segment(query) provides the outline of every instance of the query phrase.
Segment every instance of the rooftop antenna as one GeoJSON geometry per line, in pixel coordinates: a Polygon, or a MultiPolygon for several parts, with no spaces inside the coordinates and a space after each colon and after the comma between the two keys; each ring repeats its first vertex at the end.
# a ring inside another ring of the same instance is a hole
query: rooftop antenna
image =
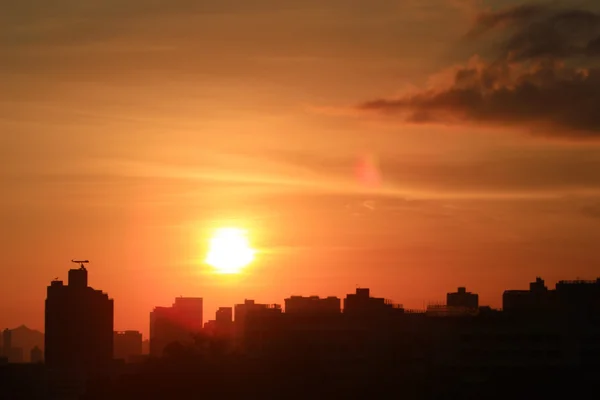
{"type": "Polygon", "coordinates": [[[89,260],[73,260],[72,258],[71,262],[75,263],[80,264],[80,269],[85,269],[84,263],[85,264],[89,263],[89,260]]]}

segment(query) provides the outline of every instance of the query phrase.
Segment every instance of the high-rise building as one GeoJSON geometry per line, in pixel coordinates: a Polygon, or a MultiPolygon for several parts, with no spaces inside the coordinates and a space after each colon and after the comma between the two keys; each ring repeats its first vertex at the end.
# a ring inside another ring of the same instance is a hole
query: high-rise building
{"type": "Polygon", "coordinates": [[[216,315],[215,319],[217,323],[229,323],[233,322],[233,308],[231,307],[221,307],[216,311],[216,315]]]}
{"type": "Polygon", "coordinates": [[[234,327],[233,332],[236,346],[241,346],[247,350],[259,348],[263,346],[264,342],[269,340],[268,334],[272,331],[272,327],[278,323],[282,314],[282,309],[280,304],[261,304],[257,303],[253,300],[246,299],[243,304],[236,304],[234,308],[234,327]]]}
{"type": "Polygon", "coordinates": [[[344,300],[344,314],[358,316],[367,316],[371,317],[384,315],[390,313],[404,313],[403,305],[395,304],[390,300],[383,298],[370,297],[370,289],[366,288],[357,288],[355,294],[348,294],[344,300]]]}
{"type": "Polygon", "coordinates": [[[305,297],[301,296],[292,296],[289,298],[285,299],[285,314],[339,314],[341,311],[341,300],[337,297],[332,296],[325,298],[320,298],[316,296],[305,297]]]}
{"type": "Polygon", "coordinates": [[[216,312],[214,320],[210,320],[205,323],[203,331],[207,334],[211,336],[223,339],[230,339],[233,334],[233,307],[220,307],[216,312]]]}
{"type": "Polygon", "coordinates": [[[179,315],[183,323],[190,329],[195,332],[201,332],[203,325],[203,299],[194,297],[180,297],[175,299],[173,307],[179,315]]]}
{"type": "Polygon", "coordinates": [[[142,334],[138,331],[130,331],[114,332],[114,358],[125,360],[126,362],[130,362],[134,359],[139,357],[142,353],[142,334]]]}
{"type": "Polygon", "coordinates": [[[547,289],[544,280],[538,277],[535,282],[531,282],[529,290],[506,290],[503,294],[503,310],[508,313],[545,315],[561,314],[573,317],[586,317],[597,315],[600,311],[600,278],[593,280],[558,281],[554,289],[547,289]]]}
{"type": "Polygon", "coordinates": [[[586,316],[594,316],[600,314],[600,278],[593,280],[581,280],[559,281],[555,287],[555,301],[558,312],[566,313],[571,315],[586,316]]]}
{"type": "Polygon", "coordinates": [[[479,306],[479,299],[478,294],[467,292],[465,287],[459,287],[457,292],[451,293],[447,293],[447,306],[450,307],[469,309],[477,309],[479,306]]]}
{"type": "Polygon", "coordinates": [[[230,337],[233,333],[233,307],[220,307],[216,312],[214,328],[214,332],[217,336],[224,337],[230,337]]]}
{"type": "Polygon", "coordinates": [[[182,344],[193,342],[193,338],[194,334],[201,333],[203,328],[203,298],[190,298],[180,297],[175,299],[175,303],[170,307],[156,307],[150,314],[150,355],[156,357],[161,357],[166,346],[177,341],[182,344]]]}
{"type": "Polygon", "coordinates": [[[536,281],[529,283],[529,290],[505,290],[502,297],[503,306],[503,310],[508,313],[529,314],[542,314],[552,312],[554,300],[554,291],[548,289],[544,280],[540,277],[536,277],[536,281]]]}
{"type": "Polygon", "coordinates": [[[47,289],[47,294],[45,314],[45,363],[51,370],[75,370],[79,372],[91,373],[109,367],[113,357],[113,321],[114,307],[113,300],[105,293],[100,290],[95,290],[88,286],[88,272],[82,263],[79,269],[71,269],[68,274],[68,285],[64,285],[62,281],[53,281],[47,289]]]}
{"type": "Polygon", "coordinates": [[[244,326],[248,317],[248,316],[263,315],[277,313],[281,313],[281,306],[276,304],[261,304],[257,303],[253,300],[246,299],[243,304],[235,304],[235,323],[237,327],[236,329],[243,329],[244,326]]]}

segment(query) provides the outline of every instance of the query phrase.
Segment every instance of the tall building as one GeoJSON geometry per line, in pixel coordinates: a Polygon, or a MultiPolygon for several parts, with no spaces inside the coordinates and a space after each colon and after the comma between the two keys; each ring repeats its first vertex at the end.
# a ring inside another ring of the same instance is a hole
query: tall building
{"type": "Polygon", "coordinates": [[[214,337],[224,339],[230,339],[233,334],[233,307],[220,307],[216,312],[214,320],[210,320],[205,323],[203,331],[207,334],[214,337]]]}
{"type": "Polygon", "coordinates": [[[529,290],[506,290],[503,294],[503,311],[510,313],[545,313],[551,311],[553,299],[553,292],[547,288],[543,279],[538,276],[535,281],[529,284],[529,290]]]}
{"type": "Polygon", "coordinates": [[[203,324],[203,299],[194,297],[180,297],[175,299],[175,302],[173,308],[177,311],[185,325],[195,332],[201,331],[203,324]]]}
{"type": "Polygon", "coordinates": [[[389,313],[404,313],[403,305],[395,304],[390,300],[383,298],[370,297],[370,289],[366,288],[357,288],[355,294],[348,294],[344,300],[344,314],[358,316],[372,317],[385,315],[389,313]]]}
{"type": "Polygon", "coordinates": [[[265,342],[269,341],[269,333],[273,331],[273,326],[280,322],[280,318],[282,314],[281,305],[275,304],[261,304],[257,303],[253,300],[245,300],[243,304],[236,304],[234,307],[234,337],[236,346],[240,346],[246,350],[255,350],[258,348],[262,348],[265,342]]]}
{"type": "Polygon", "coordinates": [[[479,306],[479,299],[478,294],[467,292],[465,287],[459,287],[457,292],[451,293],[447,293],[447,299],[446,303],[448,307],[470,309],[477,309],[479,306]]]}
{"type": "Polygon", "coordinates": [[[187,298],[181,297],[175,299],[175,303],[170,307],[156,307],[150,314],[150,355],[156,357],[161,357],[166,346],[172,343],[177,342],[184,344],[193,342],[193,335],[202,332],[203,326],[203,298],[187,298]]]}
{"type": "Polygon", "coordinates": [[[233,308],[231,307],[221,307],[216,311],[216,315],[215,320],[218,323],[229,323],[233,322],[233,308]]]}
{"type": "Polygon", "coordinates": [[[341,312],[341,300],[337,297],[332,296],[325,298],[320,298],[316,296],[305,297],[301,296],[292,296],[289,298],[285,299],[285,314],[337,314],[341,312]]]}
{"type": "Polygon", "coordinates": [[[248,300],[246,299],[243,304],[236,304],[234,309],[235,313],[234,317],[236,326],[243,329],[247,319],[252,316],[258,316],[270,314],[281,314],[281,306],[276,304],[261,304],[257,303],[253,300],[248,300]]]}
{"type": "Polygon", "coordinates": [[[535,282],[531,282],[529,290],[508,290],[503,293],[503,311],[510,313],[533,315],[547,315],[561,314],[573,317],[587,317],[597,315],[600,311],[600,278],[593,280],[560,281],[555,285],[555,289],[547,289],[544,280],[538,277],[535,282]]]}
{"type": "Polygon", "coordinates": [[[233,334],[233,307],[221,307],[216,311],[214,327],[213,331],[215,335],[222,337],[231,337],[233,334]]]}
{"type": "Polygon", "coordinates": [[[130,331],[114,332],[114,358],[123,360],[126,362],[130,362],[142,355],[142,334],[138,331],[130,331]]]}
{"type": "Polygon", "coordinates": [[[71,269],[68,274],[68,284],[64,285],[62,281],[53,281],[47,289],[47,294],[45,314],[45,363],[51,370],[75,370],[82,373],[95,372],[109,367],[113,357],[113,321],[114,307],[113,300],[105,293],[100,290],[95,290],[88,286],[88,272],[82,263],[79,269],[71,269]]]}
{"type": "Polygon", "coordinates": [[[600,278],[593,280],[581,280],[559,281],[555,287],[555,301],[559,312],[567,313],[571,315],[586,316],[594,316],[600,314],[600,278]]]}

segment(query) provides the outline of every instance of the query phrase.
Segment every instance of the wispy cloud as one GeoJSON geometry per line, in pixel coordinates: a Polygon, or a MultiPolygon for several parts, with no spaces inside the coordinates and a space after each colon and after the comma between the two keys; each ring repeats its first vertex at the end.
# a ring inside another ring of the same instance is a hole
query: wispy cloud
{"type": "MultiPolygon", "coordinates": [[[[276,194],[297,193],[307,196],[313,194],[360,196],[366,199],[380,199],[391,198],[407,200],[520,200],[557,199],[566,196],[594,197],[600,195],[600,187],[583,182],[579,185],[558,187],[550,184],[529,188],[519,185],[511,187],[510,181],[494,175],[493,168],[488,171],[488,175],[497,181],[501,180],[502,185],[481,185],[471,181],[466,175],[459,173],[454,184],[446,181],[447,175],[428,167],[424,170],[412,173],[406,183],[401,182],[402,174],[390,173],[390,178],[375,186],[365,186],[355,177],[350,174],[344,175],[324,171],[320,173],[310,172],[301,174],[290,171],[299,171],[297,166],[281,163],[278,171],[259,164],[243,169],[203,166],[187,166],[112,159],[92,162],[94,172],[114,176],[203,182],[209,185],[223,183],[234,185],[251,185],[256,188],[256,194],[276,194]],[[425,173],[422,177],[430,184],[420,185],[415,183],[416,174],[425,173]],[[440,186],[440,180],[446,182],[440,186]]],[[[248,187],[244,186],[242,191],[249,195],[248,187]]],[[[507,170],[508,178],[512,174],[507,170]]]]}

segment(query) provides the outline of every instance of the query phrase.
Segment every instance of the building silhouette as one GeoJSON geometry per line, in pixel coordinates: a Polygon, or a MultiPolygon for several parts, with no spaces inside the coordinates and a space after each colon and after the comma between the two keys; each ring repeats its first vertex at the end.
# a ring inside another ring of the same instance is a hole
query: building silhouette
{"type": "Polygon", "coordinates": [[[128,330],[130,331],[118,331],[114,332],[114,358],[122,360],[126,362],[132,362],[132,360],[137,359],[142,355],[142,334],[138,331],[128,330]]]}
{"type": "Polygon", "coordinates": [[[267,339],[266,333],[272,332],[273,323],[277,321],[282,312],[281,304],[263,304],[257,303],[253,300],[246,299],[243,304],[236,304],[234,307],[234,335],[235,345],[240,348],[255,351],[260,348],[267,339]]]}
{"type": "MultiPolygon", "coordinates": [[[[53,282],[48,289],[47,316],[47,339],[60,340],[54,343],[47,341],[46,347],[62,357],[48,370],[45,365],[7,363],[8,359],[0,357],[0,398],[47,398],[47,388],[52,385],[54,398],[71,398],[65,395],[89,393],[88,398],[188,398],[191,392],[200,390],[208,398],[282,398],[330,397],[335,398],[372,398],[383,392],[410,398],[480,398],[543,397],[538,390],[560,382],[573,388],[595,382],[600,371],[600,281],[559,281],[554,289],[548,289],[540,277],[531,283],[528,290],[508,290],[503,293],[504,311],[479,306],[477,295],[462,288],[447,294],[446,304],[430,304],[426,310],[407,310],[383,298],[372,297],[369,289],[361,288],[346,296],[342,313],[338,297],[292,296],[285,300],[285,312],[279,304],[259,304],[250,299],[231,307],[221,307],[203,329],[211,335],[193,335],[202,331],[202,298],[178,298],[171,307],[157,307],[151,314],[151,346],[165,347],[177,340],[192,346],[174,346],[166,359],[143,362],[141,333],[135,331],[111,332],[115,356],[141,363],[114,363],[108,379],[86,380],[72,379],[74,368],[87,368],[85,363],[102,343],[96,333],[105,330],[98,325],[86,331],[81,325],[94,323],[99,313],[91,304],[108,296],[87,287],[87,274],[84,267],[69,273],[69,286],[53,282]],[[48,384],[51,370],[66,365],[70,368],[65,379],[48,384]],[[523,385],[531,390],[524,395],[523,385]]],[[[5,330],[2,336],[3,348],[15,349],[15,331],[5,330]]],[[[34,347],[30,359],[35,363],[43,357],[40,348],[34,347]]]]}
{"type": "Polygon", "coordinates": [[[194,335],[202,332],[203,326],[203,298],[190,298],[180,297],[175,299],[174,304],[170,307],[156,307],[150,314],[150,355],[154,357],[161,357],[166,346],[177,341],[182,344],[188,343],[192,343],[194,335]]]}
{"type": "Polygon", "coordinates": [[[229,337],[233,335],[233,307],[220,307],[216,312],[215,316],[215,320],[214,333],[219,336],[224,337],[229,337]]]}
{"type": "Polygon", "coordinates": [[[216,312],[216,314],[215,319],[217,323],[232,323],[233,321],[233,308],[231,307],[220,307],[216,312]]]}
{"type": "Polygon", "coordinates": [[[524,315],[542,317],[550,317],[554,315],[567,315],[571,318],[588,318],[600,315],[600,278],[593,280],[565,280],[557,282],[554,289],[548,289],[543,279],[538,277],[535,282],[530,283],[530,290],[506,290],[503,294],[503,311],[512,315],[524,315]]]}
{"type": "Polygon", "coordinates": [[[5,329],[3,332],[3,342],[2,355],[6,358],[9,363],[20,363],[24,362],[23,352],[23,348],[19,347],[13,345],[13,332],[9,329],[5,329]]]}
{"type": "Polygon", "coordinates": [[[214,336],[228,336],[232,335],[233,331],[233,307],[221,307],[216,311],[214,320],[210,320],[205,323],[204,328],[205,332],[210,334],[214,336]]]}
{"type": "Polygon", "coordinates": [[[209,339],[210,346],[207,347],[211,349],[210,351],[224,353],[230,352],[234,347],[234,334],[233,311],[233,307],[221,307],[216,311],[214,320],[207,321],[204,326],[203,333],[203,339],[209,339]]]}
{"type": "Polygon", "coordinates": [[[559,309],[559,312],[581,317],[591,317],[600,315],[600,278],[593,280],[568,280],[559,281],[555,287],[554,301],[559,309]]]}
{"type": "Polygon", "coordinates": [[[81,373],[93,373],[107,369],[111,364],[113,357],[113,319],[114,307],[113,300],[105,293],[100,290],[96,290],[88,286],[88,272],[82,262],[80,268],[68,270],[68,284],[64,285],[62,281],[55,280],[48,286],[45,307],[45,363],[51,370],[75,370],[81,373]]]}
{"type": "Polygon", "coordinates": [[[236,330],[241,329],[243,330],[248,318],[252,318],[282,313],[281,305],[275,304],[263,304],[257,303],[253,300],[246,299],[243,304],[236,304],[234,307],[234,321],[236,326],[236,330]]]}
{"type": "Polygon", "coordinates": [[[457,291],[452,293],[447,293],[447,300],[446,302],[448,307],[462,308],[467,309],[479,309],[479,298],[478,294],[467,292],[465,287],[459,287],[457,291]]]}
{"type": "Polygon", "coordinates": [[[358,316],[363,316],[374,317],[391,313],[404,313],[403,305],[395,304],[389,299],[370,297],[370,288],[357,288],[355,294],[348,294],[344,300],[344,314],[358,316]]]}
{"type": "Polygon", "coordinates": [[[302,297],[304,296],[292,296],[284,300],[285,304],[285,314],[339,314],[341,311],[341,300],[337,297],[332,296],[325,298],[320,298],[317,296],[302,297]]]}
{"type": "Polygon", "coordinates": [[[535,281],[529,284],[529,290],[508,290],[504,291],[502,301],[503,311],[512,314],[545,314],[551,311],[554,299],[554,295],[553,291],[549,291],[545,284],[545,282],[541,277],[537,277],[535,281]]]}

